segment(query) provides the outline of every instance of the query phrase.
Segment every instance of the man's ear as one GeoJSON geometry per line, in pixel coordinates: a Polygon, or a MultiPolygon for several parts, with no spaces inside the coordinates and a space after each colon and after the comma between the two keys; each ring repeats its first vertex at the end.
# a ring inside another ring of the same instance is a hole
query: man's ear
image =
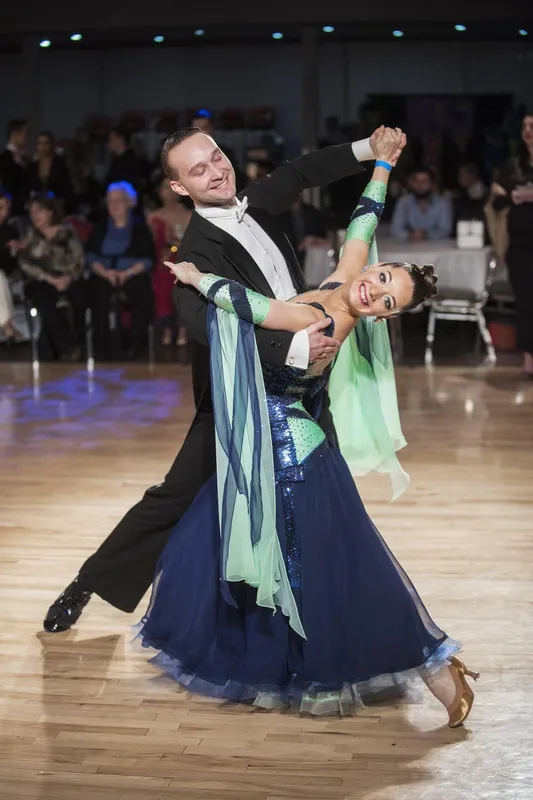
{"type": "Polygon", "coordinates": [[[188,192],[182,185],[179,181],[172,180],[168,183],[173,191],[181,196],[189,196],[188,192]]]}

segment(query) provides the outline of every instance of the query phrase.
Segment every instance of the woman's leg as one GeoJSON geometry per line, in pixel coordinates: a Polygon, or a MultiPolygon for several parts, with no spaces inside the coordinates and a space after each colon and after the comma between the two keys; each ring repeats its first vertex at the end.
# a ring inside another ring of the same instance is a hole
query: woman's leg
{"type": "Polygon", "coordinates": [[[507,263],[509,278],[515,298],[517,317],[517,345],[524,355],[523,369],[527,373],[533,375],[533,266],[531,254],[511,247],[508,252],[507,263]]]}
{"type": "Polygon", "coordinates": [[[151,281],[149,275],[146,273],[134,277],[128,280],[124,285],[124,291],[131,304],[132,310],[132,341],[133,349],[138,352],[147,345],[148,328],[153,318],[153,297],[151,281]]]}
{"type": "Polygon", "coordinates": [[[92,274],[89,280],[88,288],[89,296],[89,303],[91,310],[94,347],[96,358],[109,357],[111,353],[111,340],[109,323],[110,300],[113,289],[110,283],[106,280],[98,275],[92,274]]]}
{"type": "Polygon", "coordinates": [[[48,283],[43,281],[33,281],[28,284],[27,291],[29,296],[36,307],[42,319],[44,333],[49,339],[56,357],[63,355],[73,346],[73,335],[67,317],[57,306],[59,295],[56,289],[48,283]]]}

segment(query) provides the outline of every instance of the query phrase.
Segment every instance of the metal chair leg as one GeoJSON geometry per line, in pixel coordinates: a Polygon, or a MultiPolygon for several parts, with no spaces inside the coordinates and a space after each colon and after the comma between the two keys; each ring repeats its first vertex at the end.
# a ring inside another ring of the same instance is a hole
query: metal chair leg
{"type": "Polygon", "coordinates": [[[152,322],[148,327],[148,364],[151,369],[153,368],[155,361],[155,328],[152,322]]]}
{"type": "Polygon", "coordinates": [[[435,337],[436,317],[436,311],[430,306],[426,337],[425,364],[428,366],[433,363],[433,345],[435,337]]]}
{"type": "Polygon", "coordinates": [[[487,349],[487,357],[490,364],[495,364],[497,360],[496,352],[493,345],[492,338],[485,319],[482,309],[477,309],[476,315],[478,324],[478,327],[487,349]]]}
{"type": "Polygon", "coordinates": [[[85,332],[86,348],[87,370],[90,373],[94,372],[95,362],[94,358],[93,343],[92,316],[91,308],[87,306],[85,313],[85,332]]]}
{"type": "Polygon", "coordinates": [[[39,370],[38,334],[36,322],[38,314],[37,309],[32,305],[29,310],[28,320],[29,324],[31,341],[32,367],[34,372],[39,370]]]}

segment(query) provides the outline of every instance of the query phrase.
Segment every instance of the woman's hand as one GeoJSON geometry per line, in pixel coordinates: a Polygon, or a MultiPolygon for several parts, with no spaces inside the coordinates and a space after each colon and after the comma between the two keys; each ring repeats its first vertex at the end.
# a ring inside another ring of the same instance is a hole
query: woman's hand
{"type": "Polygon", "coordinates": [[[382,126],[372,133],[370,140],[370,144],[373,152],[377,160],[382,160],[395,166],[402,151],[406,145],[406,136],[400,128],[393,129],[382,126]]]}
{"type": "Polygon", "coordinates": [[[195,265],[189,262],[182,262],[176,263],[165,261],[164,263],[171,271],[175,276],[174,284],[180,282],[186,285],[191,285],[196,286],[202,275],[195,265]]]}

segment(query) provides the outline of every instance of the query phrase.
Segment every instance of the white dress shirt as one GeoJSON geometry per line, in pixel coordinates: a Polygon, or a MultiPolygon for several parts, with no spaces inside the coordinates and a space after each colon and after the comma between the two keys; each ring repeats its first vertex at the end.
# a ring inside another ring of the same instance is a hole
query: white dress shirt
{"type": "MultiPolygon", "coordinates": [[[[245,197],[243,201],[236,200],[236,205],[221,207],[196,207],[197,212],[216,226],[235,238],[252,257],[268,282],[276,299],[285,301],[295,296],[295,288],[284,257],[278,247],[259,224],[246,212],[247,202],[245,197]]],[[[309,339],[306,329],[294,334],[286,359],[287,365],[306,370],[309,365],[309,339]]],[[[374,159],[368,138],[351,144],[354,155],[359,161],[374,159]]]]}
{"type": "MultiPolygon", "coordinates": [[[[242,201],[236,200],[236,205],[229,207],[221,207],[195,208],[199,214],[221,229],[235,238],[253,258],[269,284],[276,299],[285,301],[295,296],[296,292],[286,261],[278,247],[258,223],[246,212],[247,202],[246,198],[242,201]]],[[[306,370],[309,365],[309,339],[306,329],[294,334],[286,359],[285,364],[306,370]]]]}

